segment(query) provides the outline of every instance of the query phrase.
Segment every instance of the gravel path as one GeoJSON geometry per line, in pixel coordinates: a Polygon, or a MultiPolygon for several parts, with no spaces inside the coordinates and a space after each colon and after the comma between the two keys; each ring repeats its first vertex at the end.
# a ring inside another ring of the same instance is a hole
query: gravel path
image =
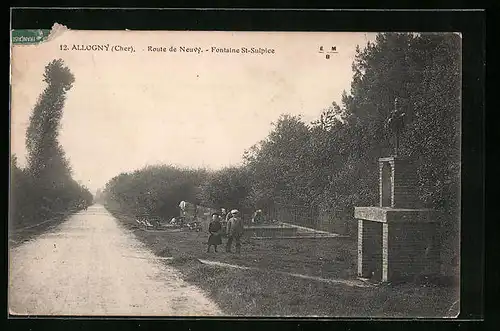
{"type": "Polygon", "coordinates": [[[10,313],[16,315],[131,316],[182,316],[221,315],[219,308],[198,288],[183,281],[177,271],[155,260],[153,253],[148,250],[128,231],[100,205],[94,205],[87,210],[74,215],[54,230],[9,251],[9,305],[10,313]]]}

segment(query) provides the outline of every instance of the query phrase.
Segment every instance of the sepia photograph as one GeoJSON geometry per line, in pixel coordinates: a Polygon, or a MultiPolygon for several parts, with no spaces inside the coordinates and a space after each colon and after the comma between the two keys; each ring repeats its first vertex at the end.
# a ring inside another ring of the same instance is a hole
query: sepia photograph
{"type": "Polygon", "coordinates": [[[8,243],[8,307],[10,316],[117,316],[433,318],[455,318],[460,312],[460,267],[462,35],[456,32],[351,32],[78,30],[56,23],[45,30],[11,30],[10,169],[8,243]]]}

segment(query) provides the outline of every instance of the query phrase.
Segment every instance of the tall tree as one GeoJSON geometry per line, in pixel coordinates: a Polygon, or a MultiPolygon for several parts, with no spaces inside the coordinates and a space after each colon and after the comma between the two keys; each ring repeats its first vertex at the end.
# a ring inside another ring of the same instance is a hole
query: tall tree
{"type": "Polygon", "coordinates": [[[47,85],[39,97],[30,118],[30,123],[26,133],[27,161],[27,167],[20,169],[17,164],[17,159],[14,155],[11,160],[11,184],[12,217],[15,221],[13,225],[18,226],[24,223],[36,223],[53,216],[59,212],[65,212],[85,201],[90,204],[93,198],[90,192],[71,178],[71,169],[63,149],[58,140],[60,123],[66,98],[66,93],[70,90],[75,79],[73,75],[60,58],[51,62],[45,67],[44,81],[47,85]]]}
{"type": "Polygon", "coordinates": [[[245,161],[252,174],[254,188],[253,193],[260,203],[267,204],[271,201],[290,204],[300,204],[308,200],[310,196],[311,182],[307,175],[307,171],[310,167],[310,130],[300,117],[287,115],[282,115],[274,125],[273,129],[265,140],[248,151],[245,156],[245,161]]]}
{"type": "Polygon", "coordinates": [[[28,153],[28,168],[30,173],[36,178],[44,178],[51,181],[55,181],[59,178],[64,177],[68,178],[71,172],[68,161],[65,157],[64,152],[58,141],[60,123],[63,113],[63,109],[66,98],[66,94],[71,88],[75,80],[74,76],[61,59],[51,61],[45,68],[44,77],[43,81],[48,85],[40,95],[30,118],[30,123],[26,133],[26,145],[28,153]]]}

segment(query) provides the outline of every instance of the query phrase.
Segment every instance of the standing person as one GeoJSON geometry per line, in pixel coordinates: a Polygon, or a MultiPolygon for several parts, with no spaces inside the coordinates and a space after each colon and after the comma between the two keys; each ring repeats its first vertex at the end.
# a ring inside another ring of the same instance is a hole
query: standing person
{"type": "Polygon", "coordinates": [[[252,219],[252,223],[254,223],[259,224],[263,222],[263,219],[262,210],[258,209],[254,214],[252,219]]]}
{"type": "Polygon", "coordinates": [[[222,219],[223,223],[224,234],[227,238],[228,233],[227,230],[228,230],[228,226],[229,220],[232,216],[232,214],[231,212],[227,212],[226,214],[225,212],[225,217],[222,219]]]}
{"type": "Polygon", "coordinates": [[[217,252],[217,246],[223,243],[221,238],[222,232],[222,226],[220,221],[220,217],[218,213],[213,213],[212,216],[212,220],[209,225],[209,229],[208,230],[210,234],[208,241],[207,253],[208,252],[209,252],[211,246],[215,246],[214,247],[215,252],[217,252]]]}
{"type": "Polygon", "coordinates": [[[241,244],[241,238],[244,232],[243,223],[238,210],[232,210],[231,213],[232,217],[230,218],[228,222],[226,231],[228,236],[228,240],[226,246],[226,252],[231,252],[232,244],[233,240],[235,241],[236,253],[240,254],[241,244]]]}
{"type": "Polygon", "coordinates": [[[234,211],[238,211],[236,210],[232,210],[231,212],[227,213],[226,218],[225,217],[226,222],[230,222],[229,221],[233,216],[232,212],[233,213],[234,211]]]}

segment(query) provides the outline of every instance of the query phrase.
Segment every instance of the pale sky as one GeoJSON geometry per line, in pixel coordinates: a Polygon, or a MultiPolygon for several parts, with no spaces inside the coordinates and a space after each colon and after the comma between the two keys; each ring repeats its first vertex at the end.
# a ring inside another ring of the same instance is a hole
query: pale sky
{"type": "Polygon", "coordinates": [[[307,122],[317,119],[322,111],[334,101],[339,103],[344,89],[349,93],[352,76],[351,67],[357,45],[364,47],[367,42],[375,40],[376,33],[192,32],[147,32],[75,31],[69,30],[48,42],[35,46],[14,46],[12,50],[12,82],[11,149],[18,157],[21,165],[25,162],[25,134],[30,114],[44,86],[42,79],[44,68],[52,59],[62,58],[75,76],[75,83],[68,93],[62,121],[60,139],[73,169],[73,177],[94,191],[119,173],[136,170],[150,164],[170,164],[215,169],[241,163],[244,151],[267,136],[273,122],[283,113],[302,115],[307,122]],[[134,46],[135,53],[128,52],[59,50],[62,45],[105,45],[134,46]],[[211,53],[211,47],[254,48],[273,48],[276,54],[229,54],[211,53]],[[163,52],[148,52],[148,47],[177,47],[177,53],[163,52]],[[332,54],[330,59],[319,53],[319,46],[324,46],[325,51],[336,45],[338,54],[332,54]],[[204,52],[200,54],[179,52],[179,46],[202,48],[204,52]]]}

